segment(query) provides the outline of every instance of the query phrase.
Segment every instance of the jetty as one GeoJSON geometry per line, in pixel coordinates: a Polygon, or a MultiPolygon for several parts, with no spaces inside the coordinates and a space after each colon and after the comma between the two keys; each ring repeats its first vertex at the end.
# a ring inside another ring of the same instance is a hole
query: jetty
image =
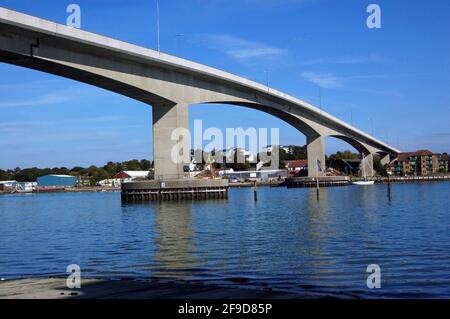
{"type": "Polygon", "coordinates": [[[222,179],[182,179],[178,180],[170,180],[164,181],[154,180],[130,182],[122,184],[122,191],[121,195],[122,201],[127,202],[152,201],[191,200],[212,199],[227,199],[228,197],[229,184],[228,180],[222,179]]]}
{"type": "Polygon", "coordinates": [[[313,178],[309,177],[290,177],[285,180],[285,185],[289,188],[302,188],[323,187],[327,187],[346,186],[350,185],[351,179],[347,176],[325,176],[323,177],[317,177],[313,178]]]}
{"type": "Polygon", "coordinates": [[[388,178],[386,177],[381,177],[377,178],[376,182],[379,183],[410,183],[431,182],[439,182],[450,181],[450,175],[433,175],[431,176],[408,176],[402,177],[396,176],[388,178]]]}

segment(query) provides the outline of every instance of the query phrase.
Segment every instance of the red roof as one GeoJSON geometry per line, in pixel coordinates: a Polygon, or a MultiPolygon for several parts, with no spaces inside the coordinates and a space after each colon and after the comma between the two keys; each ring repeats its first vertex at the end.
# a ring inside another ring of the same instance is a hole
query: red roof
{"type": "Polygon", "coordinates": [[[287,167],[290,168],[304,168],[308,166],[308,160],[289,160],[291,161],[287,161],[287,167]]]}
{"type": "Polygon", "coordinates": [[[398,155],[398,159],[396,159],[400,162],[408,161],[409,157],[415,153],[412,152],[402,152],[404,153],[399,153],[398,155]]]}
{"type": "Polygon", "coordinates": [[[132,177],[126,173],[122,171],[122,172],[117,173],[113,178],[116,179],[128,179],[132,177]]]}
{"type": "Polygon", "coordinates": [[[420,150],[416,151],[413,155],[414,156],[426,156],[433,155],[434,153],[428,150],[420,150]]]}

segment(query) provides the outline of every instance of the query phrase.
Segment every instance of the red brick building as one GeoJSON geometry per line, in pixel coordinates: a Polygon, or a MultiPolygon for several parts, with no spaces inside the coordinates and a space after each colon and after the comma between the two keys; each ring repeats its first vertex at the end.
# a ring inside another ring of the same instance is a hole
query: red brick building
{"type": "Polygon", "coordinates": [[[439,173],[440,163],[440,154],[436,154],[428,150],[421,150],[414,152],[410,152],[400,153],[397,160],[395,161],[393,169],[393,173],[396,175],[409,175],[424,176],[431,175],[439,173]]]}

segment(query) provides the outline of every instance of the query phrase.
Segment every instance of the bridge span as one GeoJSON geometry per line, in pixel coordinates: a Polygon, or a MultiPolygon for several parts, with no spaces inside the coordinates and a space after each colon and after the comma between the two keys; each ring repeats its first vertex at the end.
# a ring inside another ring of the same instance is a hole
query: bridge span
{"type": "Polygon", "coordinates": [[[42,71],[89,84],[121,94],[152,106],[153,120],[153,149],[155,168],[155,177],[182,176],[184,163],[177,164],[171,160],[171,149],[178,142],[170,140],[172,131],[177,128],[188,128],[188,105],[193,104],[212,104],[216,103],[238,105],[259,110],[277,117],[292,125],[306,136],[307,142],[309,177],[321,177],[325,173],[318,168],[317,161],[325,164],[325,137],[330,136],[345,140],[364,155],[363,164],[367,167],[366,172],[373,172],[373,154],[380,154],[384,165],[397,157],[399,150],[346,123],[310,104],[281,92],[244,78],[211,67],[131,44],[0,7],[0,62],[42,71]]]}

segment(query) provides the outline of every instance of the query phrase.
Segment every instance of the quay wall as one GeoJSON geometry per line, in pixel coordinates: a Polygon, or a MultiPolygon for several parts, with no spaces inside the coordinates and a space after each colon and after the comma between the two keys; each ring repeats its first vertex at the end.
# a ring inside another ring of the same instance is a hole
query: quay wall
{"type": "Polygon", "coordinates": [[[140,201],[173,200],[196,199],[224,199],[228,198],[228,193],[229,185],[227,180],[203,180],[188,179],[184,180],[176,180],[160,181],[156,180],[148,181],[131,182],[122,184],[122,200],[127,202],[140,201]]]}

